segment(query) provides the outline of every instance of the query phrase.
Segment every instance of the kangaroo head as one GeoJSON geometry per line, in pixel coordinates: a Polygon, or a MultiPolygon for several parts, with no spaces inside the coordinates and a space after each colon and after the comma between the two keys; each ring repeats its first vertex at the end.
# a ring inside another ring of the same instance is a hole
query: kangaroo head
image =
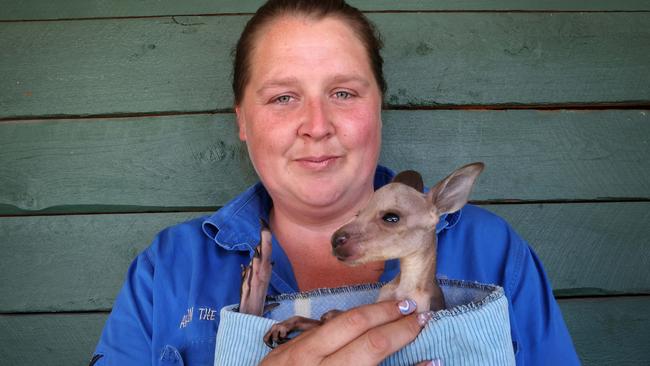
{"type": "Polygon", "coordinates": [[[442,214],[455,212],[466,204],[474,182],[485,166],[481,163],[473,163],[457,169],[433,187],[427,193],[423,193],[423,183],[420,174],[414,171],[406,171],[397,175],[393,181],[375,192],[366,206],[349,222],[335,232],[331,240],[334,255],[340,260],[348,264],[353,265],[374,261],[400,258],[426,252],[435,246],[435,228],[442,214]]]}

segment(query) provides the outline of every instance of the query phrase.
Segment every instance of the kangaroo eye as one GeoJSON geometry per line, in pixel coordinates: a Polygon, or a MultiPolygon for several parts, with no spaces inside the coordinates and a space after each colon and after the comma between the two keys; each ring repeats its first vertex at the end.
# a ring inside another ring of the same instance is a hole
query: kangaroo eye
{"type": "Polygon", "coordinates": [[[387,213],[381,218],[386,222],[391,223],[395,223],[399,222],[400,219],[398,215],[394,213],[387,213]]]}

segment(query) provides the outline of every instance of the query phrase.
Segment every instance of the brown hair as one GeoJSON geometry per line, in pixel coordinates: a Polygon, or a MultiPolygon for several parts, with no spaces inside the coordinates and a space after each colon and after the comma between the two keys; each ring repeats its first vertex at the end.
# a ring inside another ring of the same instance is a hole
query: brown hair
{"type": "Polygon", "coordinates": [[[371,68],[382,95],[386,92],[387,85],[383,75],[383,60],[380,54],[382,43],[380,36],[374,25],[356,8],[349,5],[343,0],[269,0],[261,7],[247,23],[240,37],[234,50],[233,79],[232,83],[235,105],[239,104],[243,97],[244,90],[250,78],[250,60],[252,51],[254,47],[257,33],[266,25],[276,19],[286,15],[298,15],[307,16],[318,20],[330,16],[336,17],[346,22],[353,30],[361,41],[367,52],[371,68]]]}

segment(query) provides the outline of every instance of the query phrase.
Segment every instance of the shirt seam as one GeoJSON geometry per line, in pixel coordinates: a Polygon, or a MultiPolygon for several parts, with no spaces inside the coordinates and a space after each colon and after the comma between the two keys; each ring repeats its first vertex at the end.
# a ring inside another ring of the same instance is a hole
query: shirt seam
{"type": "MultiPolygon", "coordinates": [[[[523,262],[526,252],[526,245],[520,245],[520,248],[518,248],[517,255],[515,259],[515,266],[513,275],[511,279],[508,284],[508,293],[513,294],[517,286],[520,282],[522,272],[523,268],[523,262]]],[[[517,244],[523,244],[521,240],[517,240],[517,244]]]]}
{"type": "Polygon", "coordinates": [[[153,258],[151,258],[151,252],[150,248],[152,247],[150,247],[145,250],[142,257],[146,262],[147,266],[148,264],[151,269],[155,268],[153,264],[154,262],[153,258]]]}

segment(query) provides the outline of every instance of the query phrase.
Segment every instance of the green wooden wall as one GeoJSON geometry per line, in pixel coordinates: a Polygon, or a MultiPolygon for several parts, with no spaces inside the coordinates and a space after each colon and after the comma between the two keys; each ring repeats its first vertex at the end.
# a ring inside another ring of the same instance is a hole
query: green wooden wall
{"type": "MultiPolygon", "coordinates": [[[[163,227],[213,211],[255,180],[244,146],[236,139],[229,87],[230,51],[242,26],[261,1],[85,0],[0,0],[0,250],[0,365],[85,365],[88,361],[130,261],[163,227]]],[[[505,217],[531,244],[543,260],[582,361],[587,365],[634,365],[650,363],[650,111],[650,1],[478,1],[385,1],[359,0],[350,2],[366,11],[384,34],[387,81],[382,162],[396,169],[415,168],[432,184],[455,167],[479,159],[488,165],[473,195],[475,202],[505,217]]]]}

